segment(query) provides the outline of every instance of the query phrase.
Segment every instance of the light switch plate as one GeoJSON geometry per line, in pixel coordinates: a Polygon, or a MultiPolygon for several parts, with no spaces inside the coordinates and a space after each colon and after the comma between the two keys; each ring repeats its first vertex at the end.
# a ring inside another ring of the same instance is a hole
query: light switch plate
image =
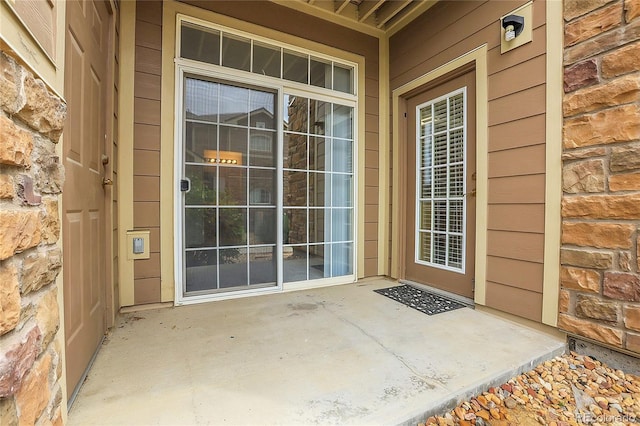
{"type": "Polygon", "coordinates": [[[140,259],[150,259],[149,245],[150,235],[150,230],[131,230],[127,232],[127,259],[131,260],[140,259]]]}

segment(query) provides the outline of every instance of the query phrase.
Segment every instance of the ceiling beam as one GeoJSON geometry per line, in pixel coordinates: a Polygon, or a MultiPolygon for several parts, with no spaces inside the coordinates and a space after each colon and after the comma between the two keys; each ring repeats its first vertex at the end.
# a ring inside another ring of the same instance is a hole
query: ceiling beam
{"type": "Polygon", "coordinates": [[[368,17],[372,15],[386,0],[365,0],[358,6],[358,15],[359,13],[358,20],[361,22],[365,21],[368,17]]]}
{"type": "Polygon", "coordinates": [[[384,28],[385,24],[410,4],[414,0],[404,0],[400,1],[393,1],[385,3],[376,13],[376,23],[377,28],[384,28]]]}
{"type": "Polygon", "coordinates": [[[342,11],[349,5],[350,1],[351,0],[345,0],[339,1],[341,0],[336,0],[334,1],[335,7],[335,11],[337,14],[341,14],[342,11]]]}

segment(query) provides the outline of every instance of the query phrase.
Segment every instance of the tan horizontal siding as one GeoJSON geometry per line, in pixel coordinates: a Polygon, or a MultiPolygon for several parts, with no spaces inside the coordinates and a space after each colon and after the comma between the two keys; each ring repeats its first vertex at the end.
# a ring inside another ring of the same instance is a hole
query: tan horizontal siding
{"type": "MultiPolygon", "coordinates": [[[[545,113],[545,85],[539,85],[534,87],[504,96],[495,100],[489,101],[489,126],[507,122],[518,121],[522,119],[545,113]]],[[[523,127],[520,132],[524,132],[527,130],[523,127]]]]}
{"type": "Polygon", "coordinates": [[[160,126],[152,125],[138,124],[134,124],[134,135],[135,147],[136,149],[155,150],[160,151],[160,126]]]}
{"type": "Polygon", "coordinates": [[[161,56],[162,54],[160,50],[151,49],[139,46],[136,46],[135,59],[135,68],[137,72],[143,72],[157,75],[161,75],[161,56]]]}
{"type": "MultiPolygon", "coordinates": [[[[532,37],[534,42],[528,43],[518,48],[508,52],[507,54],[502,54],[499,44],[489,50],[487,55],[488,59],[488,74],[491,76],[500,71],[510,68],[527,61],[532,58],[538,57],[546,54],[546,28],[544,25],[533,29],[532,37]]],[[[539,11],[540,7],[534,6],[534,14],[539,11]]]]}
{"type": "Polygon", "coordinates": [[[488,96],[489,100],[495,99],[533,87],[544,84],[545,83],[546,63],[546,55],[539,55],[539,56],[529,59],[489,76],[488,81],[488,96]]]}
{"type": "Polygon", "coordinates": [[[508,231],[499,231],[489,230],[487,234],[488,244],[487,254],[493,256],[543,263],[543,246],[544,238],[543,234],[508,231]]]}
{"type": "Polygon", "coordinates": [[[161,92],[161,77],[158,75],[140,72],[135,72],[134,91],[134,97],[139,98],[143,98],[153,100],[160,100],[161,92]]]}
{"type": "Polygon", "coordinates": [[[133,182],[134,196],[134,201],[158,202],[160,191],[160,180],[159,176],[134,176],[133,182]]]}
{"type": "Polygon", "coordinates": [[[143,150],[139,149],[134,149],[134,176],[159,176],[160,151],[143,150]]]}
{"type": "Polygon", "coordinates": [[[135,260],[135,268],[134,279],[145,278],[155,278],[161,276],[158,272],[160,269],[160,257],[159,253],[151,253],[149,259],[141,259],[135,260]]]}
{"type": "Polygon", "coordinates": [[[538,175],[532,175],[509,177],[493,178],[489,180],[488,198],[489,204],[505,203],[509,204],[518,203],[527,204],[532,203],[537,204],[544,203],[544,188],[545,176],[542,174],[538,175]]]}
{"type": "Polygon", "coordinates": [[[156,303],[161,298],[160,291],[160,277],[155,277],[153,278],[141,278],[135,280],[134,299],[138,305],[139,304],[156,303]]]}
{"type": "Polygon", "coordinates": [[[534,233],[544,233],[544,204],[492,204],[488,206],[488,229],[492,230],[515,231],[534,233]]]}
{"type": "Polygon", "coordinates": [[[489,153],[488,157],[489,169],[489,178],[512,176],[518,176],[545,173],[545,155],[546,153],[544,144],[533,145],[494,152],[489,153]],[[527,161],[522,161],[523,157],[527,161]]]}
{"type": "Polygon", "coordinates": [[[530,291],[487,281],[486,300],[487,306],[535,321],[540,323],[542,315],[540,307],[542,306],[542,293],[530,291]]]}
{"type": "MultiPolygon", "coordinates": [[[[134,204],[134,228],[143,228],[160,227],[160,211],[158,207],[158,203],[154,201],[153,202],[135,201],[134,204]]],[[[153,245],[153,242],[149,243],[153,245]]]]}
{"type": "Polygon", "coordinates": [[[489,152],[497,151],[540,144],[545,142],[545,132],[546,128],[545,121],[545,114],[540,114],[535,116],[529,117],[519,120],[492,126],[489,129],[489,152]],[[527,129],[526,133],[521,129],[527,129]]]}
{"type": "Polygon", "coordinates": [[[160,130],[161,116],[160,112],[161,98],[160,82],[162,51],[162,1],[157,1],[137,2],[135,42],[136,47],[135,58],[134,93],[134,171],[133,181],[134,195],[134,227],[150,230],[150,260],[134,260],[134,303],[139,304],[160,302],[160,206],[160,130]]]}
{"type": "Polygon", "coordinates": [[[543,279],[543,265],[540,263],[492,256],[488,256],[487,260],[488,270],[487,280],[493,282],[535,292],[539,292],[538,285],[539,281],[543,279]]]}

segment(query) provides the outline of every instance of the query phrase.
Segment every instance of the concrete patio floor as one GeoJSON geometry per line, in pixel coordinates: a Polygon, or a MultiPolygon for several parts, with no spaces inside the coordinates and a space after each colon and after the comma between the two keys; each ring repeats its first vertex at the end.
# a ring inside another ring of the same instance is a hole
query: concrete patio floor
{"type": "Polygon", "coordinates": [[[430,317],[372,291],[396,285],[393,281],[373,280],[354,284],[125,314],[103,346],[69,414],[69,425],[110,424],[142,425],[157,424],[193,425],[340,424],[385,424],[414,423],[491,385],[502,383],[508,378],[564,351],[564,339],[468,307],[430,317]]]}

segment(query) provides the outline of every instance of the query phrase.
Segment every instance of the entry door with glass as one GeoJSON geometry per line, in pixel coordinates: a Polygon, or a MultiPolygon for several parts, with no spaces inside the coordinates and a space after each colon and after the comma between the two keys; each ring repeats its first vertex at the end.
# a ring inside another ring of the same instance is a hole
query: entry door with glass
{"type": "Polygon", "coordinates": [[[408,150],[407,175],[406,246],[405,279],[429,285],[472,299],[475,258],[475,72],[472,70],[425,90],[407,100],[407,130],[408,150]]]}
{"type": "Polygon", "coordinates": [[[181,223],[183,243],[182,258],[183,272],[182,283],[184,296],[234,291],[277,286],[277,231],[279,224],[277,218],[277,124],[276,120],[277,92],[199,76],[185,74],[183,80],[182,143],[182,219],[181,223]]]}

